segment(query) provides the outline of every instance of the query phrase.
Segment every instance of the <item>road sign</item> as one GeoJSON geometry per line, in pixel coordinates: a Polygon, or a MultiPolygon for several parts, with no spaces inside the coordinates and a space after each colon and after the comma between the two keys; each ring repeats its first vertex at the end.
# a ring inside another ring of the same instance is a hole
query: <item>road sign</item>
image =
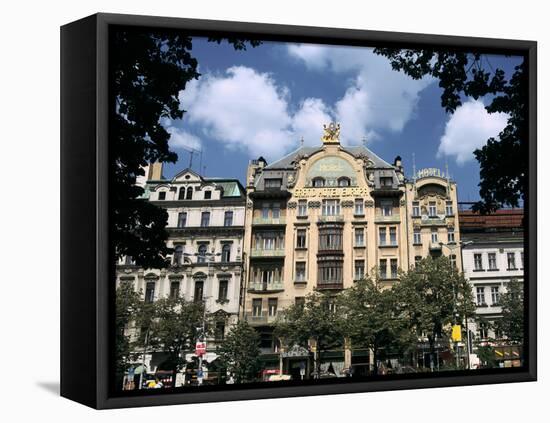
{"type": "Polygon", "coordinates": [[[205,354],[206,352],[206,343],[204,342],[197,342],[196,345],[195,353],[197,356],[201,356],[205,354]]]}
{"type": "Polygon", "coordinates": [[[452,330],[452,340],[455,342],[460,342],[461,340],[461,326],[459,325],[453,325],[452,330]]]}

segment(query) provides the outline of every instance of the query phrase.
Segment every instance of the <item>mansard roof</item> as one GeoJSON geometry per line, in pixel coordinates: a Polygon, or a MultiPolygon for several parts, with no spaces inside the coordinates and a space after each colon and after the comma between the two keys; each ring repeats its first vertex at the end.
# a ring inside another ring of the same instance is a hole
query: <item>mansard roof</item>
{"type": "MultiPolygon", "coordinates": [[[[292,169],[294,164],[300,157],[304,156],[308,157],[324,149],[321,147],[312,147],[302,146],[280,159],[265,167],[266,170],[287,169],[292,169]]],[[[371,159],[374,164],[373,168],[394,169],[392,165],[382,159],[365,146],[351,146],[349,147],[341,147],[342,149],[355,157],[363,156],[364,155],[371,159]]]]}

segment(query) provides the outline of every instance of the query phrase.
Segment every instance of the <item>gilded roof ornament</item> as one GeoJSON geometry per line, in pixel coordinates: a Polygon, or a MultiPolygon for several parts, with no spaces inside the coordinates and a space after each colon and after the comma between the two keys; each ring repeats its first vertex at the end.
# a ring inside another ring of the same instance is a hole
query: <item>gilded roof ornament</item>
{"type": "Polygon", "coordinates": [[[328,125],[324,124],[323,129],[324,133],[322,137],[323,144],[338,143],[341,141],[339,140],[340,134],[340,124],[338,123],[332,122],[328,125]]]}

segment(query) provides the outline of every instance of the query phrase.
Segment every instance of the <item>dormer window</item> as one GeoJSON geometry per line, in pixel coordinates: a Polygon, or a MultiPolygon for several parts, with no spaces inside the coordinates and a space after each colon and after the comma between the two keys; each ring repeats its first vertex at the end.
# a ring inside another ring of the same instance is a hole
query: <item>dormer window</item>
{"type": "Polygon", "coordinates": [[[186,198],[184,199],[188,200],[191,200],[193,196],[193,189],[192,187],[188,187],[186,191],[186,198]]]}
{"type": "Polygon", "coordinates": [[[204,199],[211,199],[212,195],[212,191],[210,190],[206,190],[208,191],[204,191],[204,199]]]}
{"type": "Polygon", "coordinates": [[[380,185],[383,187],[391,187],[393,184],[393,178],[391,177],[380,177],[380,185]]]}
{"type": "Polygon", "coordinates": [[[317,177],[313,179],[312,183],[313,187],[324,187],[325,185],[325,179],[321,177],[317,177]]]}
{"type": "Polygon", "coordinates": [[[280,189],[282,185],[282,179],[278,178],[266,178],[264,183],[265,189],[280,189]]]}
{"type": "Polygon", "coordinates": [[[158,194],[158,200],[160,201],[164,201],[166,198],[166,192],[164,191],[160,191],[158,194]]]}
{"type": "Polygon", "coordinates": [[[341,187],[349,187],[350,185],[350,179],[346,177],[342,177],[338,179],[338,186],[341,187]]]}

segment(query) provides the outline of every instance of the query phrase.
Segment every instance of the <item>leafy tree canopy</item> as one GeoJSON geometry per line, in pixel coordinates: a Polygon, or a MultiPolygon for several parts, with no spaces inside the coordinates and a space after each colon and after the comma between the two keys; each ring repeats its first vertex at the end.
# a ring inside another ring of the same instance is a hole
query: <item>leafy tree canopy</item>
{"type": "Polygon", "coordinates": [[[524,335],[524,309],[523,282],[521,282],[516,279],[512,279],[506,286],[506,292],[500,295],[500,299],[499,302],[502,308],[502,317],[496,320],[494,325],[496,329],[508,338],[511,342],[521,344],[523,343],[524,335]]]}
{"type": "Polygon", "coordinates": [[[485,109],[490,113],[500,112],[508,114],[508,123],[496,138],[490,138],[482,148],[475,150],[474,155],[480,165],[480,193],[481,201],[475,205],[475,209],[485,213],[504,206],[519,207],[520,201],[526,198],[528,159],[527,155],[528,129],[527,115],[528,85],[527,71],[525,61],[515,67],[513,74],[509,78],[502,69],[493,67],[486,55],[456,51],[444,51],[427,48],[419,49],[376,48],[374,52],[388,58],[394,70],[403,72],[414,79],[420,79],[426,76],[436,77],[442,90],[441,104],[448,113],[453,113],[462,103],[464,96],[476,99],[486,96],[491,99],[485,109]]]}
{"type": "Polygon", "coordinates": [[[247,381],[253,380],[256,376],[260,369],[260,338],[256,330],[245,321],[239,321],[231,330],[217,350],[221,367],[234,376],[236,383],[241,383],[247,381]]]}

